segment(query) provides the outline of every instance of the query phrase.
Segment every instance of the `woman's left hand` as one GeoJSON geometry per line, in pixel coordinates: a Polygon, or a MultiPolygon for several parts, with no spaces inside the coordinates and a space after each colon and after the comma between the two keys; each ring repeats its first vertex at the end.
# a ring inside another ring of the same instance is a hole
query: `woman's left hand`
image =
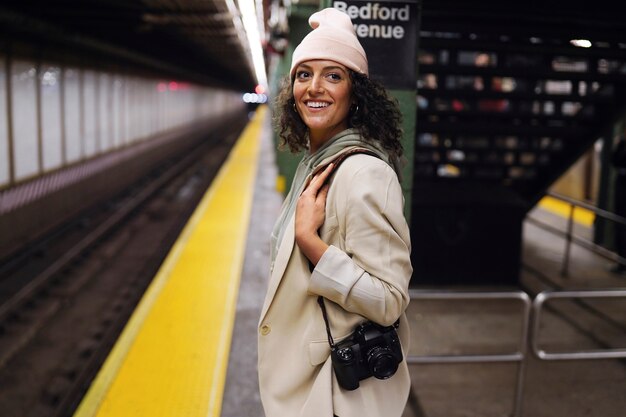
{"type": "Polygon", "coordinates": [[[332,164],[314,176],[300,196],[296,205],[295,222],[295,239],[300,249],[315,266],[328,247],[328,245],[322,241],[318,234],[318,229],[323,225],[325,218],[325,206],[329,185],[325,182],[332,171],[332,164]]]}

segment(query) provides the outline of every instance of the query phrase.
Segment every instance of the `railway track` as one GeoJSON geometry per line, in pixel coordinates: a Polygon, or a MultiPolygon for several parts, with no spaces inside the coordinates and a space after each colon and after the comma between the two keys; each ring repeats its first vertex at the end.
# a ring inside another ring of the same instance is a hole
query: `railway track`
{"type": "Polygon", "coordinates": [[[43,241],[33,244],[27,252],[0,263],[0,393],[0,408],[3,416],[67,416],[72,414],[168,251],[222,164],[243,126],[243,122],[226,132],[217,133],[214,140],[208,141],[182,158],[169,161],[147,178],[119,196],[60,229],[43,241]]]}

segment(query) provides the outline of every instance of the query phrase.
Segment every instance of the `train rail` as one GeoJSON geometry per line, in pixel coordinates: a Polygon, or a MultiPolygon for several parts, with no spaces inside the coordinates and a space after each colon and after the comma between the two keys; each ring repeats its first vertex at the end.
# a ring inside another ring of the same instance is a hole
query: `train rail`
{"type": "Polygon", "coordinates": [[[168,163],[132,189],[107,204],[105,209],[96,209],[36,245],[28,252],[0,264],[0,390],[6,395],[0,396],[0,407],[5,415],[36,416],[66,416],[76,407],[173,242],[221,165],[242,128],[243,124],[231,127],[215,141],[208,141],[182,158],[168,163]]]}

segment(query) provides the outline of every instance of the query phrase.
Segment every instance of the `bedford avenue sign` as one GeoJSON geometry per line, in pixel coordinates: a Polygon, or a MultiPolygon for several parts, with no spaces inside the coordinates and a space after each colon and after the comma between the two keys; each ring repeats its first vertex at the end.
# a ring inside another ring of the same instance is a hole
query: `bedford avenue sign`
{"type": "Polygon", "coordinates": [[[368,56],[370,76],[384,84],[387,88],[410,89],[415,89],[416,73],[418,6],[417,0],[400,2],[392,1],[384,1],[337,0],[332,3],[333,7],[349,15],[353,22],[356,33],[368,56]]]}

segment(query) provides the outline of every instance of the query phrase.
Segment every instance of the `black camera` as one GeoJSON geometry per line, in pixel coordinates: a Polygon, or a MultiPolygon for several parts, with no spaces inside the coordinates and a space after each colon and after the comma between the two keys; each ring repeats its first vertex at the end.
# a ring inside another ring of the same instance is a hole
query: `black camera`
{"type": "Polygon", "coordinates": [[[331,358],[334,371],[340,386],[347,390],[356,390],[359,386],[359,381],[373,376],[379,379],[387,379],[394,375],[397,370],[399,364],[403,359],[400,342],[396,329],[400,322],[396,322],[393,326],[384,327],[372,322],[366,322],[357,326],[353,334],[345,340],[335,345],[331,351],[331,358]]]}

